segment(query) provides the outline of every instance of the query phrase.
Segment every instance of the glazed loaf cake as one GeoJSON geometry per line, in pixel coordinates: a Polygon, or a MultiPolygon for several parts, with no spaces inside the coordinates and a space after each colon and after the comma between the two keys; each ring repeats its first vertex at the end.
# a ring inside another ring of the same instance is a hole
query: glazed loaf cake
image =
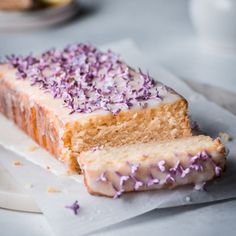
{"type": "Polygon", "coordinates": [[[107,147],[120,146],[124,144],[145,143],[151,141],[159,141],[191,136],[191,130],[188,117],[187,103],[184,98],[171,89],[158,82],[154,81],[151,77],[140,70],[136,72],[125,64],[119,57],[110,51],[102,52],[89,45],[83,44],[70,45],[62,50],[49,50],[36,57],[32,56],[9,56],[0,66],[0,112],[13,121],[43,147],[53,154],[56,158],[66,163],[71,171],[80,171],[79,166],[76,159],[81,152],[100,145],[107,147]]]}
{"type": "Polygon", "coordinates": [[[196,184],[196,186],[202,186],[205,182],[210,180],[217,176],[220,176],[224,168],[226,155],[225,148],[219,139],[212,140],[210,137],[201,135],[178,139],[170,141],[157,142],[153,142],[142,144],[125,145],[121,147],[109,148],[102,149],[98,148],[88,152],[82,153],[78,160],[84,173],[84,180],[89,192],[96,195],[102,195],[115,198],[120,196],[123,192],[140,191],[168,188],[173,188],[177,186],[189,184],[196,184]]]}

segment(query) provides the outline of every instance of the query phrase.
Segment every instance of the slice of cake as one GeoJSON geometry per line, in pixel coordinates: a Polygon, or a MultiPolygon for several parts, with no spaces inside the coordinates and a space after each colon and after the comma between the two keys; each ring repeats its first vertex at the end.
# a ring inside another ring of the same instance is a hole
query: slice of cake
{"type": "Polygon", "coordinates": [[[225,148],[219,139],[212,140],[210,137],[201,135],[169,141],[144,143],[140,144],[126,145],[114,148],[95,149],[88,152],[82,153],[78,161],[84,173],[84,180],[89,192],[96,195],[102,195],[110,197],[119,197],[123,192],[140,191],[168,188],[173,188],[181,185],[192,184],[201,185],[217,176],[220,176],[224,169],[226,156],[225,148]]]}
{"type": "Polygon", "coordinates": [[[70,170],[80,170],[76,159],[81,152],[88,150],[99,145],[107,147],[120,146],[124,144],[144,143],[152,141],[159,141],[191,136],[191,130],[188,117],[187,103],[184,98],[171,89],[158,82],[154,81],[151,77],[140,70],[136,72],[125,64],[118,56],[110,51],[102,52],[92,46],[84,44],[78,44],[69,46],[62,50],[51,49],[36,57],[31,55],[25,56],[9,56],[0,66],[0,111],[7,117],[12,120],[42,146],[52,153],[55,157],[67,164],[70,170]]]}

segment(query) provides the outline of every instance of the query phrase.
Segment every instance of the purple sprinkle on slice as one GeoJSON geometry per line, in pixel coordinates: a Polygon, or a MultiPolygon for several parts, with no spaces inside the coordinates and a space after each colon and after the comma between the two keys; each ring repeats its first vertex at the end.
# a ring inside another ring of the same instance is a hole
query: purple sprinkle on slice
{"type": "Polygon", "coordinates": [[[135,174],[137,171],[140,165],[141,164],[135,163],[134,164],[132,163],[127,162],[127,163],[129,166],[131,170],[131,174],[135,174]]]}
{"type": "Polygon", "coordinates": [[[112,186],[115,191],[115,193],[113,197],[115,199],[116,199],[120,197],[121,197],[122,193],[123,195],[124,190],[125,189],[121,188],[118,190],[113,184],[112,186]]]}
{"type": "Polygon", "coordinates": [[[222,168],[218,166],[215,166],[215,173],[217,177],[221,175],[222,171],[222,168]]]}
{"type": "Polygon", "coordinates": [[[123,175],[120,177],[120,187],[123,187],[124,183],[131,178],[129,177],[131,176],[127,176],[123,175]]]}
{"type": "Polygon", "coordinates": [[[96,182],[101,182],[99,181],[103,182],[107,182],[106,172],[105,172],[101,173],[101,174],[96,180],[96,182]]]}
{"type": "Polygon", "coordinates": [[[181,176],[181,178],[187,177],[185,176],[190,173],[190,168],[187,168],[183,170],[181,176]]]}
{"type": "Polygon", "coordinates": [[[158,162],[158,166],[161,172],[165,172],[166,169],[165,164],[166,164],[165,160],[162,160],[158,162]]]}
{"type": "Polygon", "coordinates": [[[167,174],[164,181],[166,182],[164,183],[170,183],[171,184],[175,182],[175,179],[170,175],[172,174],[167,174]]]}
{"type": "Polygon", "coordinates": [[[67,206],[64,206],[69,209],[73,210],[74,214],[77,215],[78,213],[78,211],[80,207],[77,200],[71,205],[67,206]]]}
{"type": "Polygon", "coordinates": [[[147,183],[148,188],[149,187],[155,184],[159,184],[160,180],[159,182],[159,179],[152,177],[154,176],[150,173],[147,183]]]}
{"type": "Polygon", "coordinates": [[[134,188],[136,191],[141,187],[145,184],[144,183],[140,181],[136,181],[134,187],[134,188]]]}

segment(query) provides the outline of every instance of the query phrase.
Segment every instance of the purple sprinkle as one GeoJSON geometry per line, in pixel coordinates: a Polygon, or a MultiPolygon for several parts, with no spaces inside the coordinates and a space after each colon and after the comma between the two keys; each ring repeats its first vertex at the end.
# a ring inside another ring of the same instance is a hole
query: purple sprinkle
{"type": "Polygon", "coordinates": [[[221,167],[217,166],[215,166],[215,173],[217,177],[221,175],[222,169],[221,167]]]}
{"type": "Polygon", "coordinates": [[[80,207],[77,200],[71,205],[67,206],[64,206],[69,209],[73,210],[74,214],[77,215],[78,213],[78,211],[80,207]]]}
{"type": "Polygon", "coordinates": [[[152,177],[154,176],[150,173],[147,183],[148,188],[149,187],[155,184],[158,184],[160,182],[159,179],[152,177]]]}
{"type": "Polygon", "coordinates": [[[127,163],[131,169],[131,173],[134,174],[136,173],[140,165],[138,163],[134,164],[127,162],[127,163]]]}
{"type": "Polygon", "coordinates": [[[115,199],[119,198],[122,194],[123,194],[124,190],[125,189],[121,188],[118,190],[113,184],[112,186],[115,191],[115,193],[113,197],[115,199]]]}
{"type": "Polygon", "coordinates": [[[161,172],[165,172],[166,169],[165,164],[166,164],[165,160],[162,160],[158,162],[158,166],[161,172]]]}
{"type": "Polygon", "coordinates": [[[122,175],[120,178],[120,186],[122,187],[124,185],[125,181],[127,181],[130,177],[131,176],[126,176],[122,175]]]}
{"type": "Polygon", "coordinates": [[[181,178],[187,177],[185,176],[190,173],[190,168],[185,168],[187,169],[183,169],[181,176],[181,178]]]}
{"type": "Polygon", "coordinates": [[[124,109],[129,109],[137,104],[142,108],[147,108],[149,99],[162,100],[161,92],[165,92],[162,88],[161,84],[154,81],[149,74],[141,71],[134,72],[121,60],[119,56],[109,50],[105,52],[100,51],[91,45],[79,43],[68,46],[62,50],[52,49],[45,52],[37,57],[32,55],[22,56],[11,55],[6,57],[2,63],[7,63],[16,69],[16,77],[20,80],[29,80],[31,86],[37,86],[46,92],[51,94],[54,99],[63,99],[62,105],[70,109],[69,114],[80,113],[90,113],[99,110],[109,111],[114,115],[118,115],[124,109]]]}
{"type": "Polygon", "coordinates": [[[175,166],[169,169],[169,172],[174,175],[179,175],[177,174],[181,175],[183,171],[183,167],[181,165],[179,160],[178,160],[175,165],[175,166]]]}
{"type": "Polygon", "coordinates": [[[136,191],[145,184],[142,183],[144,182],[138,181],[136,181],[134,187],[134,188],[136,191]]]}
{"type": "Polygon", "coordinates": [[[170,175],[172,174],[167,174],[164,181],[166,182],[164,183],[170,183],[171,184],[175,182],[175,179],[170,175]]]}
{"type": "Polygon", "coordinates": [[[103,182],[107,182],[106,172],[103,172],[96,180],[96,182],[101,182],[99,181],[103,182]]]}

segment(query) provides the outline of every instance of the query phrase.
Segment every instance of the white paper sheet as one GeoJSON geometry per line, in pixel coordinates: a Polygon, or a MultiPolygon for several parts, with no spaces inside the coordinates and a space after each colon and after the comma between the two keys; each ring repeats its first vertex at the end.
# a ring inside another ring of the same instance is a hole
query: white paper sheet
{"type": "MultiPolygon", "coordinates": [[[[34,145],[33,141],[10,122],[0,115],[0,143],[7,148],[14,151],[32,161],[29,162],[23,158],[1,148],[0,151],[0,162],[19,182],[23,186],[29,184],[34,186],[28,190],[34,198],[48,220],[56,235],[76,236],[91,232],[97,229],[117,223],[149,211],[156,208],[159,208],[214,201],[236,197],[236,141],[232,141],[227,144],[230,150],[230,154],[228,159],[227,170],[223,178],[209,185],[206,192],[200,192],[192,189],[192,187],[186,187],[173,190],[165,190],[139,193],[137,194],[127,194],[116,200],[100,197],[90,196],[83,185],[62,174],[65,170],[63,166],[52,158],[47,152],[40,148],[33,152],[29,152],[29,146],[34,145]],[[73,215],[73,212],[64,207],[71,204],[77,199],[81,207],[77,216],[73,215]],[[47,189],[50,185],[62,191],[58,193],[48,193],[47,189]],[[59,176],[56,176],[45,169],[48,164],[59,176]],[[11,163],[16,159],[22,162],[23,166],[15,166],[11,163]],[[44,166],[44,169],[30,162],[37,159],[37,164],[44,166]],[[186,196],[190,197],[190,201],[186,201],[186,196]]],[[[191,115],[193,119],[198,121],[202,129],[209,134],[214,137],[221,131],[227,132],[236,138],[236,120],[235,116],[216,105],[208,101],[200,95],[194,92],[185,84],[177,78],[148,61],[144,54],[139,52],[131,41],[125,41],[123,42],[110,45],[109,47],[121,54],[129,64],[135,67],[139,66],[143,68],[148,68],[153,77],[172,87],[182,94],[189,100],[190,104],[191,115]]]]}

